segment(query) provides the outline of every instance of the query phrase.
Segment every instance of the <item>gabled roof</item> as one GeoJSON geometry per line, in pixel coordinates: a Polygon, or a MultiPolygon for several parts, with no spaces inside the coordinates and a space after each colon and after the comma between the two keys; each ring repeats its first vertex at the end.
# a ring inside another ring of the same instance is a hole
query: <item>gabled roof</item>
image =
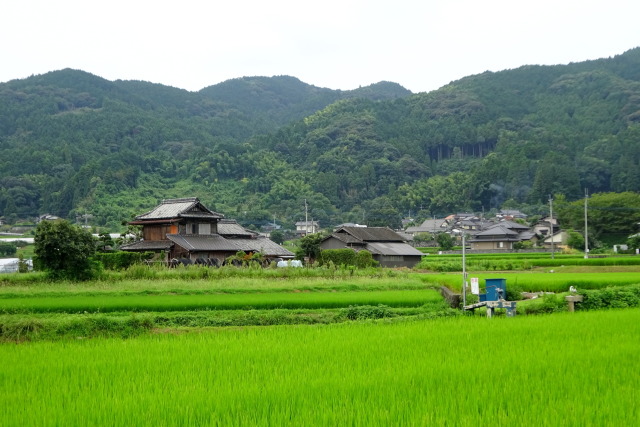
{"type": "Polygon", "coordinates": [[[146,221],[180,218],[209,219],[223,219],[223,215],[212,211],[207,208],[196,198],[182,198],[180,199],[166,199],[152,210],[136,217],[134,222],[141,221],[148,222],[146,221]]]}
{"type": "Polygon", "coordinates": [[[126,245],[122,245],[120,249],[130,251],[146,251],[163,250],[167,250],[171,248],[173,244],[171,241],[166,240],[154,241],[149,241],[142,240],[126,245]]]}
{"type": "Polygon", "coordinates": [[[387,227],[342,227],[333,233],[334,238],[338,234],[346,234],[362,242],[405,242],[404,238],[397,233],[387,227]]]}
{"type": "Polygon", "coordinates": [[[373,254],[376,254],[388,256],[418,256],[422,257],[424,254],[420,251],[405,243],[391,242],[373,242],[366,245],[366,249],[373,254]]]}
{"type": "Polygon", "coordinates": [[[508,228],[500,224],[498,224],[474,235],[477,238],[502,237],[502,236],[506,237],[511,238],[517,237],[519,233],[508,228]]]}
{"type": "Polygon", "coordinates": [[[225,236],[241,236],[249,238],[254,237],[258,235],[258,233],[248,230],[243,227],[234,220],[230,219],[224,219],[218,222],[218,234],[225,236]]]}
{"type": "Polygon", "coordinates": [[[497,224],[499,225],[509,229],[517,231],[523,231],[528,230],[531,228],[513,221],[507,221],[509,220],[505,221],[502,221],[497,224]]]}
{"type": "Polygon", "coordinates": [[[262,237],[253,239],[228,239],[218,235],[197,236],[199,235],[188,236],[176,234],[168,234],[167,236],[171,241],[190,252],[202,252],[213,251],[236,252],[240,251],[251,252],[260,252],[266,256],[277,256],[292,257],[294,254],[267,238],[262,237]]]}

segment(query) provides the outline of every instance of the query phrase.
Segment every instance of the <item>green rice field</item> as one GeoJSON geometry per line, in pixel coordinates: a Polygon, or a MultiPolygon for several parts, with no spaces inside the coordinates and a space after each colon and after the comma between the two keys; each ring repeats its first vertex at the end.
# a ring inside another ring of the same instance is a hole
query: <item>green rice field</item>
{"type": "MultiPolygon", "coordinates": [[[[536,272],[469,272],[468,277],[478,277],[482,286],[486,278],[506,278],[507,289],[511,286],[527,292],[567,292],[571,286],[581,289],[599,289],[611,286],[620,286],[636,284],[640,284],[640,272],[590,272],[586,273],[536,272]]],[[[421,274],[422,281],[436,285],[445,285],[459,292],[462,288],[462,274],[448,273],[441,274],[421,274]]]]}
{"type": "Polygon", "coordinates": [[[45,296],[0,298],[0,313],[42,313],[53,312],[76,313],[106,313],[118,311],[140,312],[147,311],[170,311],[256,309],[294,309],[298,308],[317,309],[347,307],[351,305],[371,305],[382,304],[392,307],[413,307],[428,304],[441,305],[442,299],[437,291],[429,289],[422,290],[402,290],[355,292],[304,292],[293,293],[289,292],[255,293],[176,295],[87,295],[45,296]]]}
{"type": "Polygon", "coordinates": [[[149,335],[132,339],[103,339],[52,341],[16,344],[0,344],[0,409],[4,426],[128,425],[170,426],[217,425],[442,425],[461,426],[482,424],[547,426],[564,425],[632,426],[640,424],[640,401],[638,344],[640,340],[640,309],[629,309],[542,316],[489,319],[462,317],[424,321],[348,323],[329,325],[201,329],[197,332],[149,335]]]}

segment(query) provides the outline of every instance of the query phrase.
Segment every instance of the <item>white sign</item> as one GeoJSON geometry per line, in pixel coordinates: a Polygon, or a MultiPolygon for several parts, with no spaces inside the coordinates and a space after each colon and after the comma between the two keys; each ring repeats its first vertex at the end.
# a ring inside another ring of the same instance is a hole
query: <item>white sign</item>
{"type": "Polygon", "coordinates": [[[470,277],[471,287],[471,293],[477,295],[479,295],[479,280],[478,278],[472,277],[471,279],[470,277]]]}

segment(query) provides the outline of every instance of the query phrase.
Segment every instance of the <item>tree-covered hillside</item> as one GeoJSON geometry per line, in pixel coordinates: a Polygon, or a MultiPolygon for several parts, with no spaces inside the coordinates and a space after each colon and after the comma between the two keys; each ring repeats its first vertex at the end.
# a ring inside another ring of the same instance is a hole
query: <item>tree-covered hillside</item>
{"type": "Polygon", "coordinates": [[[197,196],[211,208],[255,226],[275,219],[288,225],[304,217],[304,199],[308,202],[310,216],[325,226],[349,221],[380,225],[398,225],[400,214],[438,215],[464,210],[489,210],[503,205],[542,204],[550,194],[563,193],[569,201],[579,198],[584,192],[640,191],[640,48],[615,57],[566,65],[533,66],[467,77],[430,93],[412,94],[395,83],[384,82],[351,91],[336,91],[311,86],[291,77],[252,77],[230,80],[195,93],[146,82],[105,80],[82,71],[64,70],[0,84],[0,216],[10,221],[48,213],[70,218],[89,213],[95,225],[113,228],[163,198],[197,196]]]}

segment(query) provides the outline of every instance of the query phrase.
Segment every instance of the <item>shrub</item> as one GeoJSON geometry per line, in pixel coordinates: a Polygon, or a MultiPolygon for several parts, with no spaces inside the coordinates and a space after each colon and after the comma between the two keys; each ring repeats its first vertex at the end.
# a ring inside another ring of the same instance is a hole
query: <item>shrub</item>
{"type": "Polygon", "coordinates": [[[96,260],[101,262],[106,269],[113,270],[123,270],[128,268],[134,264],[139,263],[145,260],[152,258],[154,254],[151,252],[143,252],[145,253],[118,251],[120,252],[102,253],[97,253],[92,257],[96,260]]]}
{"type": "Polygon", "coordinates": [[[356,253],[355,260],[355,264],[357,268],[361,268],[376,267],[379,263],[373,259],[372,253],[366,250],[361,250],[356,253]]]}
{"type": "Polygon", "coordinates": [[[332,249],[322,250],[320,253],[320,264],[323,265],[329,264],[330,262],[337,266],[351,266],[355,265],[356,258],[356,254],[354,250],[346,248],[342,249],[332,249]]]}
{"type": "Polygon", "coordinates": [[[589,310],[608,308],[623,308],[640,306],[640,285],[632,285],[632,286],[604,288],[605,289],[583,291],[584,300],[578,307],[589,310]]]}
{"type": "Polygon", "coordinates": [[[10,257],[15,255],[17,251],[17,246],[15,243],[11,242],[4,242],[0,241],[0,256],[6,256],[10,257]]]}

